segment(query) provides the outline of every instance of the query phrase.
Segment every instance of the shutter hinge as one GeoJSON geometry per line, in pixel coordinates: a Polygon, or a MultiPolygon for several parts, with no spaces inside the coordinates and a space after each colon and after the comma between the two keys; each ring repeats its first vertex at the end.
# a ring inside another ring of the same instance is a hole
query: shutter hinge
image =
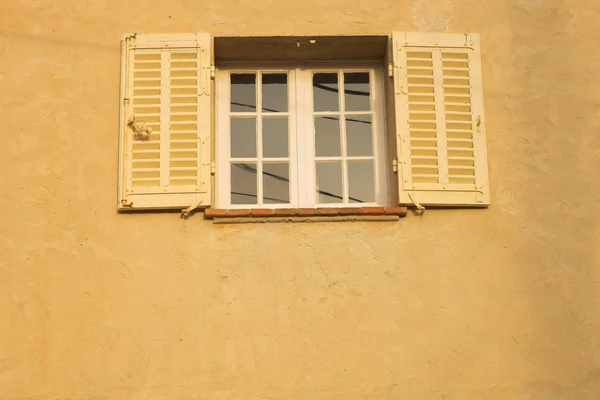
{"type": "Polygon", "coordinates": [[[215,175],[216,171],[215,165],[214,161],[211,161],[210,164],[210,169],[211,175],[215,175]]]}
{"type": "Polygon", "coordinates": [[[473,49],[474,47],[474,43],[471,37],[471,35],[466,33],[465,36],[465,41],[464,46],[468,48],[473,49]]]}
{"type": "Polygon", "coordinates": [[[211,79],[215,79],[216,75],[216,69],[214,65],[211,65],[210,68],[210,75],[211,79]]]}
{"type": "Polygon", "coordinates": [[[401,68],[391,63],[388,66],[388,73],[391,79],[393,79],[393,83],[395,88],[395,94],[401,94],[401,93],[406,95],[407,93],[405,85],[406,84],[405,77],[405,73],[401,75],[400,70],[401,68]]]}
{"type": "Polygon", "coordinates": [[[143,121],[136,122],[136,118],[133,113],[127,121],[127,126],[130,127],[133,132],[136,139],[139,140],[148,140],[150,135],[152,132],[152,128],[147,126],[143,121]]]}
{"type": "Polygon", "coordinates": [[[131,202],[126,199],[121,199],[121,205],[124,207],[131,207],[133,206],[133,202],[131,202]]]}
{"type": "Polygon", "coordinates": [[[397,173],[398,171],[398,163],[396,158],[394,158],[392,162],[392,169],[394,173],[397,173]]]}

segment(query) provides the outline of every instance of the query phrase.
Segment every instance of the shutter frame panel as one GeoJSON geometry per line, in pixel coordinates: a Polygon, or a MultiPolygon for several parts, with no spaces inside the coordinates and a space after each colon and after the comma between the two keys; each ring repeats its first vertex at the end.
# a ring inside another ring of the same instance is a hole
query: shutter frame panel
{"type": "Polygon", "coordinates": [[[206,33],[185,34],[151,34],[125,35],[121,43],[121,91],[119,145],[118,210],[163,209],[179,209],[200,206],[210,206],[212,185],[210,168],[211,152],[212,101],[211,88],[211,36],[206,33]],[[152,128],[151,135],[136,135],[128,121],[135,115],[135,127],[152,128]]]}
{"type": "Polygon", "coordinates": [[[416,33],[394,32],[392,38],[394,92],[398,167],[399,203],[447,206],[489,206],[490,200],[486,143],[485,120],[483,113],[483,98],[479,34],[416,33]]]}

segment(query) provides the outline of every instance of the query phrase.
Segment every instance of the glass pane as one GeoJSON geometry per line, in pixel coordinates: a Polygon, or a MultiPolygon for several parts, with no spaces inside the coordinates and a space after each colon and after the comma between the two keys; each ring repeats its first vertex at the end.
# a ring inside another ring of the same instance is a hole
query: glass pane
{"type": "Polygon", "coordinates": [[[346,128],[347,150],[347,156],[373,156],[372,141],[371,116],[346,116],[346,128]]]}
{"type": "Polygon", "coordinates": [[[289,163],[263,163],[263,204],[285,204],[290,202],[289,189],[289,163]]]}
{"type": "Polygon", "coordinates": [[[349,197],[350,203],[362,203],[373,202],[375,201],[374,188],[374,178],[373,161],[348,161],[347,166],[348,171],[349,197]]]}
{"type": "Polygon", "coordinates": [[[231,163],[231,204],[257,204],[257,172],[256,163],[231,163]]]}
{"type": "Polygon", "coordinates": [[[343,203],[343,196],[342,173],[341,162],[317,162],[316,168],[317,199],[318,203],[343,203]]]}
{"type": "Polygon", "coordinates": [[[231,80],[231,112],[256,112],[256,74],[231,74],[230,78],[231,80]]]}
{"type": "Polygon", "coordinates": [[[345,106],[345,111],[368,111],[371,109],[370,104],[370,97],[369,72],[361,72],[359,73],[344,73],[344,80],[345,106]]]}
{"type": "Polygon", "coordinates": [[[262,110],[265,112],[288,112],[288,99],[287,78],[287,74],[262,74],[262,110]]]}
{"type": "Polygon", "coordinates": [[[231,118],[231,124],[230,128],[231,134],[231,158],[255,158],[257,153],[256,148],[256,118],[231,118]]]}
{"type": "Polygon", "coordinates": [[[341,156],[340,126],[338,117],[337,117],[315,117],[315,155],[318,157],[322,157],[341,156]]]}
{"type": "Polygon", "coordinates": [[[314,111],[339,111],[338,82],[338,77],[337,73],[315,73],[313,77],[314,107],[314,111]]]}
{"type": "Polygon", "coordinates": [[[289,154],[288,149],[288,117],[282,118],[262,118],[262,135],[263,157],[288,157],[289,154]]]}

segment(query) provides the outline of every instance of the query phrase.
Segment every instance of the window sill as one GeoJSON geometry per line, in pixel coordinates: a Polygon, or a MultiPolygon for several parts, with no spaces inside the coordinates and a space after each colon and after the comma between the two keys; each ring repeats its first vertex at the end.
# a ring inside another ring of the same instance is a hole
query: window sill
{"type": "Polygon", "coordinates": [[[400,218],[405,217],[407,213],[407,207],[350,207],[346,208],[299,208],[277,209],[216,209],[210,208],[205,210],[205,218],[212,219],[214,223],[241,223],[264,222],[310,222],[333,221],[396,221],[400,218]]]}

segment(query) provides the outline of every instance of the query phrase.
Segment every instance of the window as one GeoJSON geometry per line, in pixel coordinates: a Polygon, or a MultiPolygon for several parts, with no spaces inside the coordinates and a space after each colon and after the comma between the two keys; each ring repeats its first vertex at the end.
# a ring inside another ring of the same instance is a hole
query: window
{"type": "Polygon", "coordinates": [[[381,72],[380,64],[373,63],[332,68],[320,66],[245,69],[235,68],[220,68],[217,75],[217,208],[231,208],[255,206],[270,207],[310,207],[384,205],[389,203],[386,171],[381,72]]]}
{"type": "Polygon", "coordinates": [[[298,37],[255,38],[232,38],[224,48],[237,48],[243,58],[230,57],[214,67],[213,40],[208,33],[128,35],[122,40],[118,200],[118,210],[193,208],[200,207],[255,208],[392,206],[403,204],[458,206],[488,206],[490,197],[488,179],[479,36],[475,34],[439,34],[395,32],[391,36],[304,38],[304,43],[318,44],[301,47],[298,37]],[[368,57],[377,61],[347,61],[356,54],[357,45],[363,46],[368,57]],[[249,49],[246,40],[264,44],[249,49]],[[259,63],[270,58],[271,63],[259,63]]]}

